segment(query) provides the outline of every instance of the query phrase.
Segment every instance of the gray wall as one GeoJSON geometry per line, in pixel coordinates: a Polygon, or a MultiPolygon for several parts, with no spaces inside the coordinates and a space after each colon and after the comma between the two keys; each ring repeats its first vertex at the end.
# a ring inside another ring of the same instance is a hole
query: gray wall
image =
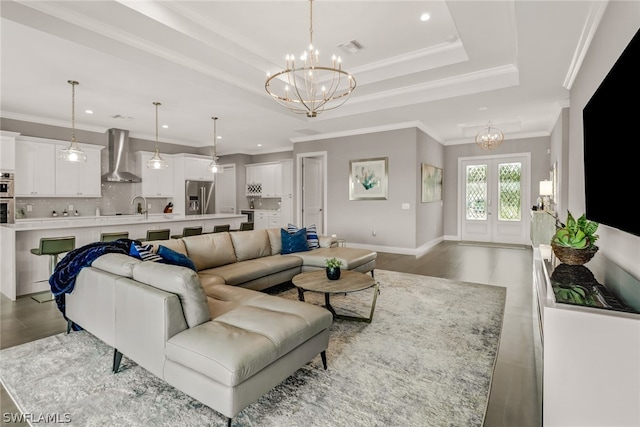
{"type": "MultiPolygon", "coordinates": [[[[416,247],[420,247],[426,245],[430,245],[442,240],[444,233],[444,225],[443,221],[444,209],[444,187],[443,190],[443,200],[424,203],[422,203],[421,181],[422,183],[421,168],[423,163],[443,169],[444,174],[444,154],[445,148],[430,136],[421,131],[417,131],[417,153],[416,160],[417,182],[415,199],[416,215],[416,247]]],[[[445,183],[443,178],[443,188],[445,183]]]]}
{"type": "Polygon", "coordinates": [[[346,239],[348,243],[365,245],[383,250],[412,253],[414,249],[427,242],[442,237],[442,209],[439,203],[420,204],[420,164],[424,162],[441,168],[443,163],[443,149],[439,144],[416,128],[409,128],[368,134],[296,143],[294,147],[294,163],[298,154],[312,152],[327,152],[327,234],[336,234],[346,239]],[[388,157],[388,200],[349,200],[349,161],[354,160],[388,157]],[[402,210],[402,203],[409,203],[410,209],[402,210]]]}
{"type": "MultiPolygon", "coordinates": [[[[568,209],[574,214],[580,215],[585,209],[583,150],[583,133],[582,110],[640,26],[640,1],[614,1],[609,3],[571,89],[570,102],[571,106],[570,117],[570,132],[568,188],[568,209]]],[[[598,228],[600,253],[617,263],[636,277],[640,279],[640,237],[602,225],[598,228]]],[[[628,155],[637,150],[636,144],[637,138],[630,138],[623,141],[602,141],[611,145],[612,150],[619,150],[621,156],[628,155]]],[[[629,207],[623,192],[622,203],[614,203],[617,199],[612,196],[611,209],[625,209],[629,207]]],[[[613,123],[612,126],[628,126],[632,129],[633,123],[613,123]]],[[[621,183],[620,192],[630,191],[623,187],[636,183],[621,183]]],[[[625,102],[622,97],[619,102],[625,102]]],[[[629,189],[633,193],[635,189],[629,189]]]]}
{"type": "Polygon", "coordinates": [[[560,218],[565,218],[568,204],[569,148],[569,128],[570,108],[563,108],[552,132],[551,139],[551,146],[550,167],[557,163],[558,192],[556,201],[555,210],[558,214],[560,218]]]}

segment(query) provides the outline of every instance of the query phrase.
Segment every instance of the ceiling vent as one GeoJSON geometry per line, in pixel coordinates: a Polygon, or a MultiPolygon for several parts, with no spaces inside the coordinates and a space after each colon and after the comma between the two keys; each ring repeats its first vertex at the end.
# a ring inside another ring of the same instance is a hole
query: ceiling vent
{"type": "Polygon", "coordinates": [[[338,46],[341,50],[347,54],[354,54],[358,52],[363,49],[363,47],[358,41],[354,40],[351,41],[343,43],[338,46]]]}

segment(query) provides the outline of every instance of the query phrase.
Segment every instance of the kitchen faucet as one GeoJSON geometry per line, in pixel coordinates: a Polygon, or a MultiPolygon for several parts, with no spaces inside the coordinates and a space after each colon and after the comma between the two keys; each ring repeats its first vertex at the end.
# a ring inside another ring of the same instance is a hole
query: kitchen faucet
{"type": "Polygon", "coordinates": [[[145,215],[145,219],[148,219],[148,211],[146,198],[143,196],[135,196],[132,201],[131,203],[133,206],[136,200],[136,199],[140,198],[142,199],[144,203],[144,207],[142,211],[140,213],[145,215]]]}

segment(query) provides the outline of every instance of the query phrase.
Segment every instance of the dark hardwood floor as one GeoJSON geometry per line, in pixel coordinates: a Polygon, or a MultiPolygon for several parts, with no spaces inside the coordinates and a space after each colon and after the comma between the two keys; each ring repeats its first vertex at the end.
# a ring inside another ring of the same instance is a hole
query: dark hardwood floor
{"type": "MultiPolygon", "coordinates": [[[[379,253],[376,268],[506,287],[507,295],[503,329],[485,423],[485,427],[541,427],[541,410],[534,358],[532,300],[532,248],[501,246],[485,246],[460,242],[442,242],[421,257],[384,253],[379,253]]],[[[66,331],[66,324],[53,302],[40,304],[28,297],[22,297],[13,302],[2,295],[0,310],[0,348],[6,348],[66,331]]],[[[2,386],[0,404],[2,413],[18,411],[2,386]]]]}

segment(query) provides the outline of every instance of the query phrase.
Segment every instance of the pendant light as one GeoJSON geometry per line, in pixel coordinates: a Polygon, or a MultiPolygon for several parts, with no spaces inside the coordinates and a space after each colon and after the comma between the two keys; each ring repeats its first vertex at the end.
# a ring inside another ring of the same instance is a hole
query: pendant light
{"type": "Polygon", "coordinates": [[[494,126],[493,127],[489,120],[487,127],[486,127],[476,134],[475,141],[480,148],[484,150],[492,150],[496,148],[501,145],[504,140],[504,135],[502,131],[494,126]]]}
{"type": "Polygon", "coordinates": [[[68,147],[64,148],[59,151],[59,158],[66,161],[73,162],[86,162],[87,158],[86,154],[81,150],[77,143],[75,132],[75,86],[79,84],[77,81],[72,80],[68,80],[68,82],[72,87],[72,112],[71,116],[72,120],[72,135],[70,143],[68,147]]]}
{"type": "Polygon", "coordinates": [[[163,159],[160,155],[158,147],[158,107],[162,104],[159,102],[153,102],[153,105],[155,105],[155,141],[156,139],[155,148],[155,152],[153,157],[147,161],[147,168],[154,169],[165,169],[169,166],[166,160],[163,159]]]}
{"type": "Polygon", "coordinates": [[[212,161],[207,168],[209,172],[213,173],[217,173],[221,172],[221,169],[217,161],[218,160],[216,146],[217,139],[216,130],[216,123],[218,118],[216,117],[212,117],[214,123],[213,142],[213,148],[212,161]]]}

